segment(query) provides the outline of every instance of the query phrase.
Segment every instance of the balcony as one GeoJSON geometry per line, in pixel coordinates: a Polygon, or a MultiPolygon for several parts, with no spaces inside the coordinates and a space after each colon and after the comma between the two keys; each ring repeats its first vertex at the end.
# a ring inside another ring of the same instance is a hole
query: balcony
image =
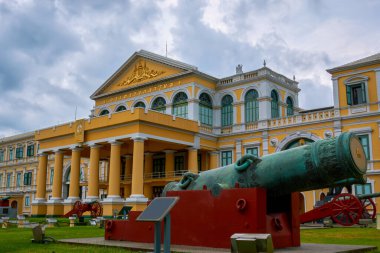
{"type": "Polygon", "coordinates": [[[35,192],[36,190],[36,185],[26,185],[24,186],[18,186],[4,187],[0,187],[0,193],[4,194],[20,194],[28,192],[35,192]]]}
{"type": "Polygon", "coordinates": [[[201,124],[199,128],[201,133],[208,134],[222,134],[220,135],[228,134],[241,133],[247,131],[256,131],[274,129],[284,127],[288,127],[305,124],[324,121],[333,120],[335,116],[334,109],[329,109],[325,110],[299,114],[287,117],[275,118],[277,119],[262,120],[254,122],[238,124],[222,127],[214,127],[208,126],[201,124]]]}
{"type": "Polygon", "coordinates": [[[27,164],[31,163],[38,162],[38,160],[36,156],[30,156],[32,157],[16,158],[18,159],[9,160],[1,162],[0,163],[0,167],[10,166],[17,165],[27,164]]]}

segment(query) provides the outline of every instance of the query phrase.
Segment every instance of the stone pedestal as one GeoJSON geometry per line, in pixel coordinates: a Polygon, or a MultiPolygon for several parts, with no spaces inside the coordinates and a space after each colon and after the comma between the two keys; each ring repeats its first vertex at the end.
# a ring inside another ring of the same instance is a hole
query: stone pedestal
{"type": "Polygon", "coordinates": [[[75,222],[77,218],[78,217],[71,216],[73,217],[69,217],[70,225],[70,227],[74,227],[75,226],[75,222]]]}
{"type": "Polygon", "coordinates": [[[2,228],[7,228],[8,227],[9,217],[2,217],[2,223],[3,221],[2,226],[2,228]]]}
{"type": "Polygon", "coordinates": [[[18,220],[17,222],[18,228],[24,228],[25,216],[21,215],[19,215],[17,216],[18,220]]]}

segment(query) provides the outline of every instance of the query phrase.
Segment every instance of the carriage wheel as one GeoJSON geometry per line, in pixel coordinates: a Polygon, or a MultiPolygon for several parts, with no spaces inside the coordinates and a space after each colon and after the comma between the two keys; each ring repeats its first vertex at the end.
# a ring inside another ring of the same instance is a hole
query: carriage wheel
{"type": "Polygon", "coordinates": [[[101,204],[98,202],[94,202],[91,207],[91,216],[94,218],[101,216],[102,216],[102,210],[103,212],[101,204]]]}
{"type": "Polygon", "coordinates": [[[372,198],[365,198],[360,200],[362,205],[363,211],[362,218],[365,219],[372,219],[372,220],[376,218],[376,206],[372,198]]]}
{"type": "Polygon", "coordinates": [[[363,208],[362,210],[362,205],[356,197],[352,195],[347,193],[343,193],[336,196],[332,201],[332,213],[331,217],[333,221],[341,225],[346,226],[351,226],[357,223],[362,216],[363,208]]]}

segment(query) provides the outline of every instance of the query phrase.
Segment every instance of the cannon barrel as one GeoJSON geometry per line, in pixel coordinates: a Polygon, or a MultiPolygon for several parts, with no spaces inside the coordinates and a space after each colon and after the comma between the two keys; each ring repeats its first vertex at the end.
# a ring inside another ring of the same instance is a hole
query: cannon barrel
{"type": "Polygon", "coordinates": [[[355,196],[359,199],[373,198],[377,198],[380,197],[380,192],[377,193],[365,194],[355,196]]]}
{"type": "Polygon", "coordinates": [[[214,195],[218,195],[222,189],[238,188],[248,188],[259,187],[266,188],[268,193],[272,195],[281,195],[296,192],[330,187],[343,184],[341,182],[364,182],[363,178],[367,167],[367,162],[363,148],[358,138],[353,133],[343,133],[335,138],[320,140],[309,145],[305,145],[291,149],[275,153],[258,158],[251,155],[245,155],[234,164],[202,172],[198,174],[187,172],[179,182],[172,182],[166,185],[163,194],[165,195],[167,191],[190,190],[196,190],[209,189],[214,195]]]}

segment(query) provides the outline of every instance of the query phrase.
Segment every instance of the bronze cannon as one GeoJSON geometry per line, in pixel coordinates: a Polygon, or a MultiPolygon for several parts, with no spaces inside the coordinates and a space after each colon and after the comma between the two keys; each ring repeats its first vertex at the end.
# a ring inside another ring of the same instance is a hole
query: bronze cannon
{"type": "Polygon", "coordinates": [[[251,155],[245,155],[235,163],[230,165],[206,171],[196,174],[187,172],[179,182],[172,182],[166,185],[164,190],[164,194],[169,191],[194,190],[209,189],[214,195],[218,195],[222,189],[241,188],[252,188],[259,187],[267,189],[269,195],[282,195],[297,192],[330,187],[340,185],[356,183],[364,183],[364,176],[367,166],[367,162],[363,148],[358,138],[353,133],[343,133],[336,138],[320,140],[309,145],[305,145],[295,148],[264,156],[261,159],[251,155]]]}

